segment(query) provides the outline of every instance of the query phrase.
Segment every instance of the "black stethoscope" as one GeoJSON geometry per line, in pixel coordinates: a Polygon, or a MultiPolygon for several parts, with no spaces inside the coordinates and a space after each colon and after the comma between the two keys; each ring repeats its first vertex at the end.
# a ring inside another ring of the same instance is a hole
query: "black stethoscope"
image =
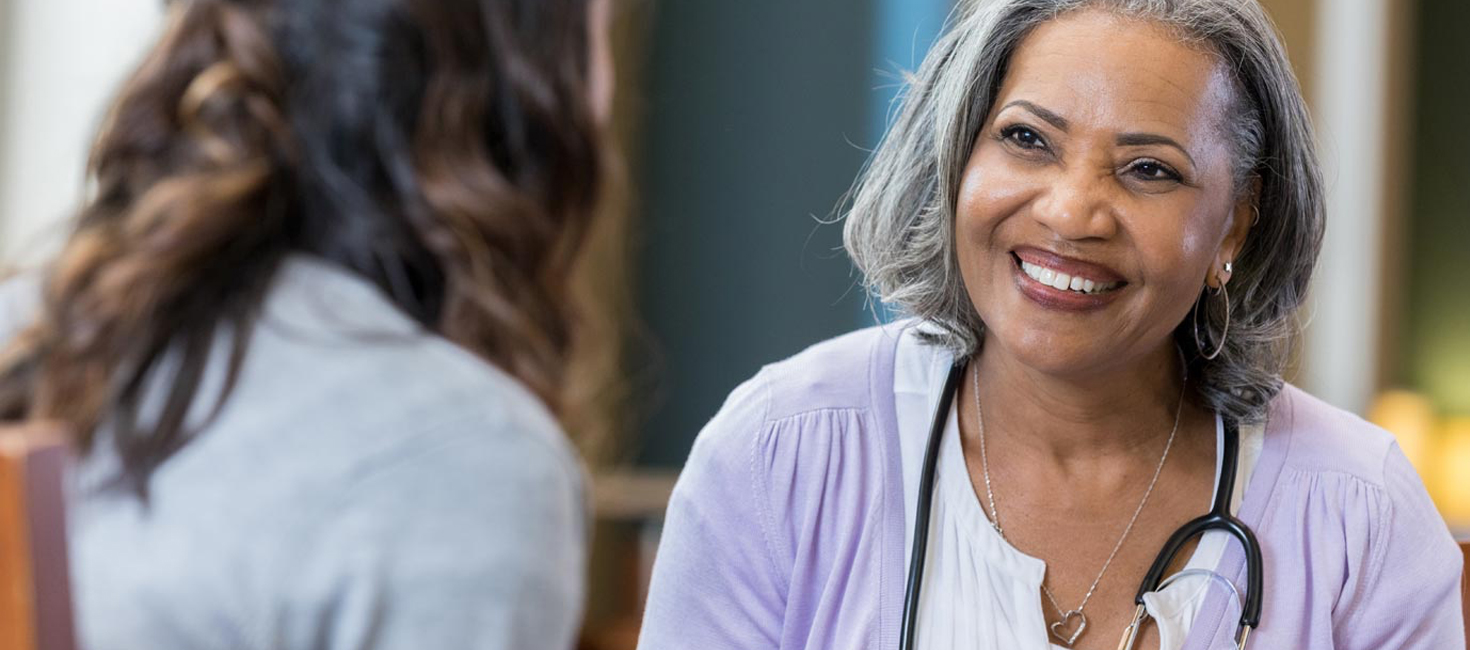
{"type": "MultiPolygon", "coordinates": [[[[1158,589],[1163,574],[1189,539],[1215,529],[1226,531],[1239,541],[1245,551],[1248,584],[1235,639],[1237,650],[1245,650],[1250,631],[1258,626],[1262,602],[1262,562],[1259,544],[1248,526],[1229,512],[1239,458],[1239,430],[1235,422],[1227,417],[1224,421],[1223,460],[1213,506],[1209,512],[1187,523],[1174,532],[1156,557],[1140,586],[1135,599],[1136,611],[1119,644],[1120,650],[1133,648],[1146,613],[1143,596],[1158,589]]],[[[960,360],[951,368],[933,419],[925,454],[918,498],[911,559],[905,594],[901,636],[901,650],[914,649],[916,621],[927,548],[927,541],[939,448],[951,406],[964,374],[965,364],[960,360]]]]}

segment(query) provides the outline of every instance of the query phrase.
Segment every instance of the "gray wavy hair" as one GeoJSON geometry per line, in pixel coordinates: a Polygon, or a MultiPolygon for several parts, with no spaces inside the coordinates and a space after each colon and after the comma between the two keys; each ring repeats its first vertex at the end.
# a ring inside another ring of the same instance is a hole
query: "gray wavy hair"
{"type": "MultiPolygon", "coordinates": [[[[1235,263],[1229,294],[1229,334],[1218,358],[1205,360],[1196,341],[1193,318],[1187,318],[1175,329],[1175,339],[1186,355],[1196,403],[1241,422],[1260,422],[1268,402],[1281,390],[1281,376],[1299,333],[1296,311],[1304,299],[1321,244],[1324,219],[1324,193],[1309,115],[1275,27],[1255,0],[978,0],[954,17],[946,34],[936,43],[902,93],[899,114],[851,191],[843,242],[872,295],[903,312],[937,325],[934,341],[965,357],[977,351],[984,326],[969,299],[956,261],[954,227],[958,192],[965,166],[1018,43],[1037,25],[1086,6],[1163,24],[1185,40],[1216,52],[1232,74],[1236,91],[1227,131],[1233,144],[1233,175],[1238,198],[1258,186],[1258,219],[1235,263]]],[[[1219,333],[1226,319],[1224,300],[1206,295],[1203,286],[1197,307],[1200,328],[1219,333]]],[[[1214,347],[1215,338],[1206,334],[1203,345],[1214,347]]]]}

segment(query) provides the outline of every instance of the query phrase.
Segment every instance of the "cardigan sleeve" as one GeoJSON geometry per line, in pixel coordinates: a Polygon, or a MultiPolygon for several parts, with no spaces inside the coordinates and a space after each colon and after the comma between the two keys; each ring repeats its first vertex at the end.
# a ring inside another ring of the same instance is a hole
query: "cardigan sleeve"
{"type": "Polygon", "coordinates": [[[1370,532],[1371,548],[1364,559],[1367,564],[1349,572],[1349,581],[1338,604],[1337,647],[1350,650],[1452,650],[1465,648],[1466,641],[1460,590],[1463,558],[1413,467],[1396,444],[1392,446],[1384,462],[1384,492],[1374,522],[1364,522],[1370,532]]]}
{"type": "Polygon", "coordinates": [[[779,647],[783,621],[786,583],[776,565],[771,538],[768,491],[755,467],[761,430],[768,401],[762,375],[758,375],[736,390],[719,412],[700,433],[671,498],[654,567],[639,645],[640,650],[699,648],[703,650],[767,649],[779,647]]]}

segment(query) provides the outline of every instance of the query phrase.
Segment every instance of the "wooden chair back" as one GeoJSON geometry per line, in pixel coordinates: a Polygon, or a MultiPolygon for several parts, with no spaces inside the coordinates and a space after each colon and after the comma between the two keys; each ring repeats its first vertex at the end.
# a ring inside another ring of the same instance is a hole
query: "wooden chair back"
{"type": "Polygon", "coordinates": [[[1465,622],[1467,642],[1467,646],[1470,646],[1470,539],[1466,539],[1459,542],[1460,548],[1465,561],[1461,577],[1462,597],[1462,606],[1465,622]]]}
{"type": "Polygon", "coordinates": [[[0,648],[20,650],[76,650],[66,538],[63,474],[68,460],[67,446],[59,432],[37,427],[0,429],[0,648]]]}

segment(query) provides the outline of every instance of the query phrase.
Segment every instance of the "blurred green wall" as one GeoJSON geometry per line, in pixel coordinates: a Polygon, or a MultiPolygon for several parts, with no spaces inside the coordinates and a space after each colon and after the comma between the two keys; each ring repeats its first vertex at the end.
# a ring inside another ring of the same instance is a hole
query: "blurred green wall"
{"type": "Polygon", "coordinates": [[[1405,330],[1403,375],[1413,387],[1426,393],[1444,412],[1470,416],[1470,66],[1470,3],[1463,0],[1421,0],[1417,22],[1418,47],[1414,129],[1414,167],[1412,171],[1412,216],[1409,235],[1409,312],[1405,330]]]}

